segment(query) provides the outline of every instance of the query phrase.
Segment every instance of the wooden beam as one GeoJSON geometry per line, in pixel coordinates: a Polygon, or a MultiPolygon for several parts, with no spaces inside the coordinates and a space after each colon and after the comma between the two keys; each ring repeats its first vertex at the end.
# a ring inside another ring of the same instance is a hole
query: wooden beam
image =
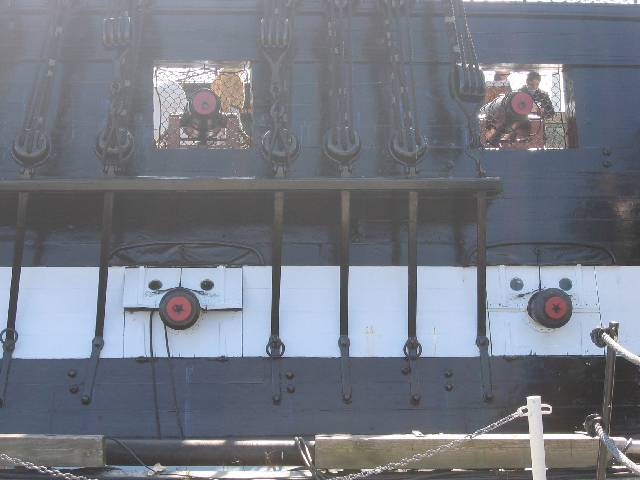
{"type": "MultiPolygon", "coordinates": [[[[102,436],[45,435],[19,434],[0,434],[0,453],[31,462],[37,465],[63,467],[100,467],[105,466],[104,440],[102,436]]],[[[13,466],[13,464],[0,461],[0,466],[13,466]]]]}
{"type": "MultiPolygon", "coordinates": [[[[461,439],[463,435],[440,434],[423,436],[409,435],[367,436],[335,435],[327,435],[315,436],[315,460],[317,468],[369,469],[441,446],[456,439],[461,439]]],[[[463,444],[458,449],[445,451],[406,467],[413,469],[444,469],[457,468],[464,469],[527,468],[531,466],[528,434],[485,434],[463,444]]],[[[582,434],[544,434],[547,468],[567,468],[594,467],[596,463],[598,444],[598,440],[582,434]]],[[[615,438],[616,443],[623,448],[627,441],[622,438],[615,438]]]]}

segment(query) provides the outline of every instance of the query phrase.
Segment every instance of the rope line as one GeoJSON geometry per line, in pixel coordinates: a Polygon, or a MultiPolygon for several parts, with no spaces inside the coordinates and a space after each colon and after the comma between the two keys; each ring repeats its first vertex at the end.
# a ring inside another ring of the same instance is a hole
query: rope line
{"type": "Polygon", "coordinates": [[[636,366],[640,367],[640,357],[631,352],[614,340],[611,336],[604,332],[602,332],[601,337],[604,343],[609,347],[615,350],[617,354],[636,366]]]}
{"type": "Polygon", "coordinates": [[[600,440],[616,461],[628,468],[632,472],[640,477],[640,466],[632,461],[616,446],[614,441],[606,434],[600,422],[594,422],[593,427],[600,440]]]}

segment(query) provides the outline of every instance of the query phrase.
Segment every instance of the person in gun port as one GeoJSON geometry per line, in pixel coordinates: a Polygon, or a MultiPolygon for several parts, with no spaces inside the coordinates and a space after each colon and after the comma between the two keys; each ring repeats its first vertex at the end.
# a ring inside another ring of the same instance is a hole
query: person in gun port
{"type": "Polygon", "coordinates": [[[526,83],[519,91],[527,93],[532,96],[542,118],[547,119],[553,116],[555,112],[552,101],[547,93],[539,88],[541,80],[541,75],[535,71],[530,71],[527,76],[526,83]]]}

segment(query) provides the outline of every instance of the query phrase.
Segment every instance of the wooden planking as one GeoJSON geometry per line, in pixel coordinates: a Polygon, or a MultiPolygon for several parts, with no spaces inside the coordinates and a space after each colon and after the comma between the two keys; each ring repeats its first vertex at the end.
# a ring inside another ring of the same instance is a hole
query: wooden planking
{"type": "MultiPolygon", "coordinates": [[[[0,452],[12,457],[28,461],[40,466],[75,467],[100,467],[105,466],[105,454],[103,436],[48,435],[20,434],[0,434],[0,452]]],[[[0,461],[0,466],[14,466],[9,463],[0,461]]]]}
{"type": "MultiPolygon", "coordinates": [[[[368,469],[372,468],[434,448],[463,437],[463,435],[438,434],[421,436],[409,435],[365,436],[337,435],[329,436],[316,436],[315,450],[316,466],[322,468],[368,469]]],[[[448,450],[414,464],[410,468],[433,469],[444,469],[457,468],[466,469],[527,468],[531,466],[528,434],[485,434],[472,440],[455,450],[448,450]]],[[[581,434],[544,434],[547,468],[591,467],[595,466],[597,453],[598,440],[581,434]]],[[[624,439],[615,439],[622,447],[625,443],[624,439]]]]}

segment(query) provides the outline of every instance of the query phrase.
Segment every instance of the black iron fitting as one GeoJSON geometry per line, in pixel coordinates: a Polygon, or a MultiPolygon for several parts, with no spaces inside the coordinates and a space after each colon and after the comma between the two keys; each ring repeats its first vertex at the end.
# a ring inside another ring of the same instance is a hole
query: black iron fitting
{"type": "Polygon", "coordinates": [[[600,348],[604,348],[608,345],[604,341],[602,337],[603,333],[608,335],[616,341],[618,337],[618,326],[619,326],[617,322],[611,322],[609,327],[597,327],[591,331],[590,336],[593,343],[600,348]]]}
{"type": "Polygon", "coordinates": [[[278,335],[271,335],[268,342],[266,347],[266,351],[267,355],[271,358],[281,358],[284,354],[286,350],[285,344],[282,341],[278,335]]]}
{"type": "Polygon", "coordinates": [[[283,356],[285,352],[285,346],[284,344],[278,335],[271,335],[266,348],[266,353],[271,359],[271,369],[272,391],[272,401],[274,405],[280,404],[282,397],[281,372],[280,360],[283,356]]]}
{"type": "Polygon", "coordinates": [[[353,117],[352,94],[353,84],[352,71],[351,24],[353,4],[345,0],[331,0],[326,2],[327,10],[327,20],[329,43],[329,72],[330,76],[329,105],[330,126],[325,134],[323,142],[324,155],[337,165],[339,175],[344,177],[352,174],[352,167],[361,149],[361,142],[360,137],[353,125],[353,117]]]}
{"type": "Polygon", "coordinates": [[[418,166],[427,150],[427,141],[418,130],[416,93],[412,67],[407,60],[407,53],[412,51],[411,45],[405,45],[403,39],[403,30],[407,32],[407,38],[411,41],[409,16],[411,7],[409,2],[393,0],[383,0],[381,4],[384,11],[384,31],[391,70],[390,81],[391,85],[392,133],[388,143],[389,153],[394,160],[405,168],[407,175],[418,166]]]}
{"type": "Polygon", "coordinates": [[[595,428],[597,424],[598,425],[602,425],[603,420],[601,414],[595,413],[587,416],[583,422],[584,430],[592,437],[596,437],[598,436],[595,428]]]}
{"type": "Polygon", "coordinates": [[[108,282],[108,274],[111,244],[112,229],[115,194],[111,192],[104,193],[103,204],[102,227],[101,238],[99,273],[96,304],[95,333],[92,342],[92,351],[85,377],[83,394],[81,400],[85,406],[91,403],[97,370],[99,363],[101,351],[104,345],[104,324],[106,309],[106,294],[108,282]]]}
{"type": "Polygon", "coordinates": [[[423,347],[416,337],[409,337],[405,343],[403,350],[406,358],[409,363],[410,399],[412,404],[417,404],[421,401],[420,385],[417,364],[417,362],[423,351],[423,347]]]}
{"type": "Polygon", "coordinates": [[[487,324],[486,320],[487,314],[486,273],[486,229],[487,207],[487,199],[485,193],[478,193],[476,198],[477,202],[477,243],[476,247],[477,253],[477,285],[476,298],[477,302],[476,341],[480,356],[480,371],[482,386],[482,396],[485,402],[491,401],[493,398],[491,362],[489,349],[490,345],[490,341],[487,335],[487,324]]]}
{"type": "Polygon", "coordinates": [[[342,398],[345,403],[351,403],[352,399],[352,392],[350,368],[350,355],[349,357],[350,340],[347,335],[341,335],[338,341],[341,357],[341,374],[342,398]]]}
{"type": "Polygon", "coordinates": [[[0,333],[0,342],[2,345],[4,351],[10,351],[10,352],[14,351],[19,336],[17,331],[12,328],[4,328],[0,333]]]}
{"type": "Polygon", "coordinates": [[[3,347],[2,366],[0,373],[0,407],[5,406],[6,391],[8,383],[10,369],[12,361],[12,358],[18,338],[18,332],[14,329],[7,328],[0,332],[0,341],[3,347]]]}
{"type": "Polygon", "coordinates": [[[405,357],[410,360],[415,360],[422,355],[423,349],[421,344],[416,337],[409,337],[405,343],[403,350],[405,357]]]}
{"type": "Polygon", "coordinates": [[[30,194],[25,192],[18,193],[18,203],[16,225],[16,233],[14,243],[12,269],[6,327],[0,334],[0,341],[3,346],[3,357],[2,366],[0,372],[0,407],[5,404],[5,396],[8,383],[11,363],[13,354],[18,337],[18,333],[16,329],[16,324],[22,267],[24,252],[28,209],[30,194]]]}
{"type": "Polygon", "coordinates": [[[103,165],[104,173],[111,175],[118,174],[125,170],[133,156],[135,143],[131,125],[132,117],[132,102],[136,68],[140,48],[147,0],[130,0],[124,1],[112,0],[113,16],[103,19],[103,43],[105,48],[115,50],[113,61],[114,77],[111,89],[111,102],[107,118],[106,126],[98,135],[96,143],[96,154],[103,165]]]}
{"type": "Polygon", "coordinates": [[[24,175],[30,177],[34,175],[36,170],[48,163],[52,155],[52,146],[51,135],[52,125],[57,116],[56,110],[60,100],[61,85],[58,78],[60,67],[59,59],[61,55],[63,38],[71,11],[72,0],[54,0],[50,2],[49,26],[43,50],[45,53],[41,59],[22,127],[15,139],[12,148],[12,155],[14,159],[20,166],[24,175]]]}
{"type": "Polygon", "coordinates": [[[96,336],[92,341],[92,350],[90,359],[85,378],[83,393],[81,397],[81,403],[84,405],[88,405],[91,403],[92,399],[95,382],[101,351],[104,346],[104,340],[102,336],[96,336]]]}
{"type": "Polygon", "coordinates": [[[271,162],[275,176],[282,177],[286,175],[291,164],[299,154],[300,143],[296,135],[291,132],[289,125],[290,95],[288,78],[291,74],[291,48],[293,37],[293,24],[297,0],[263,0],[263,16],[260,23],[260,42],[262,51],[271,71],[270,95],[269,126],[261,141],[263,156],[271,162]]]}

